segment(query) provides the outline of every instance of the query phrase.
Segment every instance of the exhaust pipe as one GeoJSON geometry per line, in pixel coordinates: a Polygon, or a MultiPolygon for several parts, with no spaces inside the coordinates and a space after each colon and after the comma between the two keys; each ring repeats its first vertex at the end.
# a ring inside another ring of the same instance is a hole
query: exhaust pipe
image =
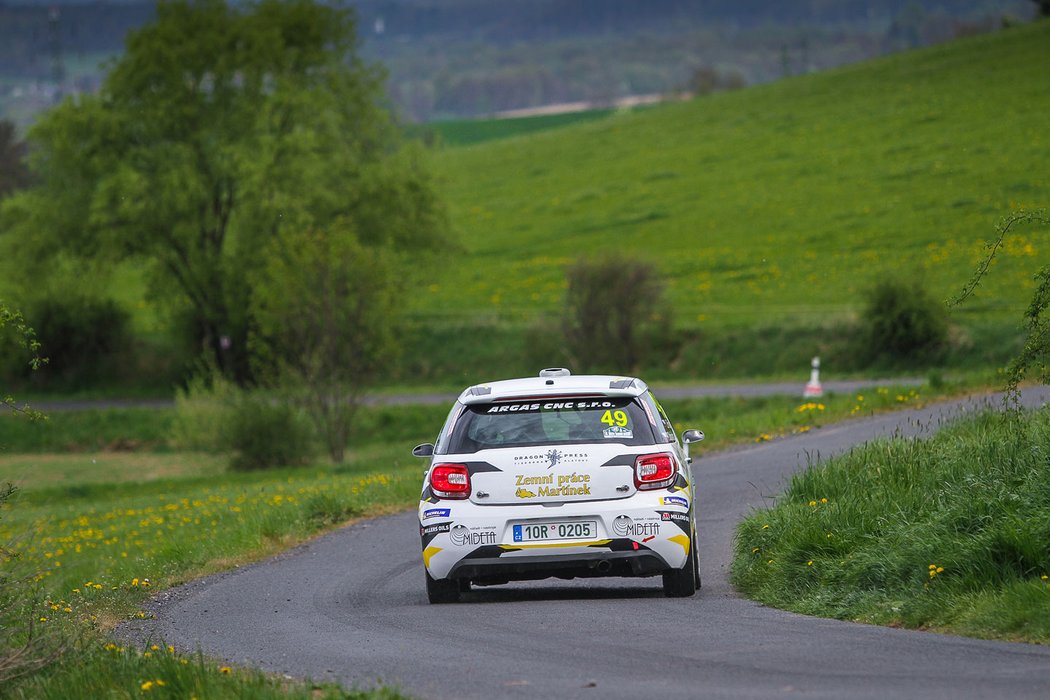
{"type": "Polygon", "coordinates": [[[603,574],[607,573],[611,570],[612,566],[610,561],[606,560],[602,560],[597,563],[595,567],[597,572],[603,574]]]}

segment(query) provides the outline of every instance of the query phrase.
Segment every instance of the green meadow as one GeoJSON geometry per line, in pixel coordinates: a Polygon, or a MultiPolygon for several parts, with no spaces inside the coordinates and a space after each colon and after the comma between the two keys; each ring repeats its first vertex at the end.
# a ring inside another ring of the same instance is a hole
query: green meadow
{"type": "MultiPolygon", "coordinates": [[[[677,323],[684,326],[727,328],[765,324],[787,327],[848,319],[859,309],[864,289],[886,276],[920,277],[936,297],[949,298],[967,281],[998,221],[1018,208],[1045,206],[1050,198],[1050,71],[1050,22],[1045,21],[822,73],[634,112],[615,113],[596,121],[439,151],[436,162],[463,250],[429,271],[430,283],[411,298],[415,314],[432,322],[471,319],[523,322],[556,312],[565,292],[564,269],[581,255],[625,253],[654,261],[665,276],[677,323]]],[[[1033,288],[1032,276],[1050,249],[1050,230],[1032,228],[1014,231],[977,297],[956,313],[963,324],[1018,319],[1033,288]]]]}

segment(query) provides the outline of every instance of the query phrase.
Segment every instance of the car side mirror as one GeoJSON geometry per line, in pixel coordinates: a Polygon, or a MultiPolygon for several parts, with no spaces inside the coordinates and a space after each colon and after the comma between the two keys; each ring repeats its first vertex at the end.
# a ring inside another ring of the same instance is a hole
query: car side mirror
{"type": "Polygon", "coordinates": [[[684,443],[689,444],[702,441],[705,439],[704,431],[693,429],[684,432],[682,438],[684,443]]]}
{"type": "Polygon", "coordinates": [[[682,436],[683,450],[687,463],[691,463],[692,459],[689,455],[689,448],[690,444],[703,441],[705,436],[702,430],[691,429],[685,431],[682,436]]]}
{"type": "Polygon", "coordinates": [[[412,454],[417,457],[431,457],[434,453],[434,445],[430,443],[425,443],[415,446],[412,451],[412,454]]]}

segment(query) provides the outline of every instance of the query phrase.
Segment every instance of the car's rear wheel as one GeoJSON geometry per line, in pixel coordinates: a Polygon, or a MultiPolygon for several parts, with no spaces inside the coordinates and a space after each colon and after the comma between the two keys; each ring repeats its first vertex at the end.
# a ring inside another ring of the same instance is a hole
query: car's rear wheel
{"type": "Polygon", "coordinates": [[[689,555],[685,564],[681,569],[673,569],[663,572],[663,589],[666,597],[688,597],[694,595],[699,585],[698,564],[695,537],[691,540],[689,555]]]}
{"type": "Polygon", "coordinates": [[[431,604],[445,604],[458,602],[462,585],[458,579],[435,579],[430,576],[429,572],[425,571],[426,583],[426,588],[428,599],[431,604]]]}

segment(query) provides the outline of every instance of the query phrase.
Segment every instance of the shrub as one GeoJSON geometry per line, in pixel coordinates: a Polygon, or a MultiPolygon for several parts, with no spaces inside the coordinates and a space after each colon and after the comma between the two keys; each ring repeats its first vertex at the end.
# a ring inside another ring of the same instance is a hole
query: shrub
{"type": "Polygon", "coordinates": [[[185,389],[176,391],[176,408],[172,431],[172,443],[176,448],[229,454],[231,469],[245,471],[302,464],[314,455],[312,426],[304,412],[285,401],[247,392],[226,379],[217,370],[192,379],[185,389]]]}
{"type": "Polygon", "coordinates": [[[861,320],[863,346],[860,353],[872,363],[887,362],[891,364],[933,362],[942,358],[948,346],[949,323],[946,306],[933,299],[919,281],[886,280],[880,282],[868,292],[861,320]]]}
{"type": "Polygon", "coordinates": [[[562,327],[567,351],[576,368],[582,371],[604,371],[612,373],[635,372],[652,348],[664,344],[669,336],[669,309],[663,297],[664,286],[654,266],[626,257],[608,256],[597,260],[580,260],[567,270],[568,284],[562,327]]]}
{"type": "Polygon", "coordinates": [[[171,441],[173,446],[179,449],[209,452],[224,452],[230,447],[224,430],[241,391],[235,384],[225,379],[217,371],[209,374],[199,374],[189,381],[185,389],[175,389],[175,415],[172,427],[171,441]]]}
{"type": "Polygon", "coordinates": [[[272,400],[258,395],[244,394],[234,401],[222,433],[231,452],[230,468],[239,471],[247,471],[304,464],[313,454],[312,431],[309,422],[301,411],[284,402],[272,400]]]}

